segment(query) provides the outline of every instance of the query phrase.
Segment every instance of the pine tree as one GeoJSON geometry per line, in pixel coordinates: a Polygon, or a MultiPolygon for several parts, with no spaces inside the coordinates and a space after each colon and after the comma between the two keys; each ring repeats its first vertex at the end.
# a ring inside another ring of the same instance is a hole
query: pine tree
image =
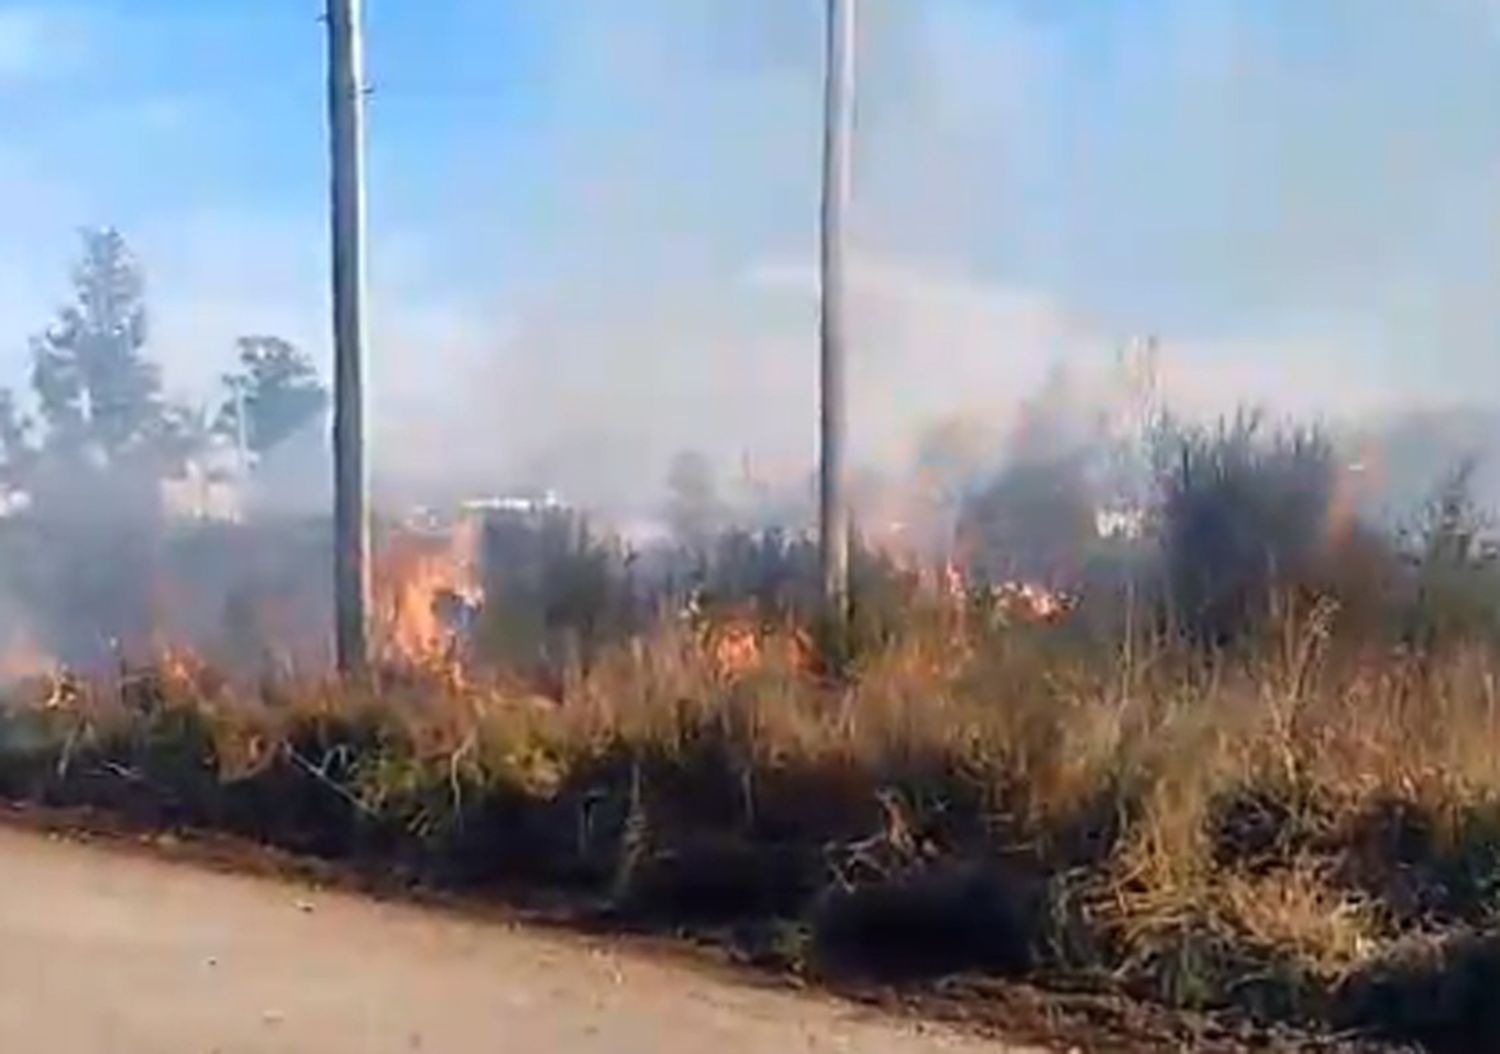
{"type": "Polygon", "coordinates": [[[84,232],[83,255],[74,272],[75,302],[62,309],[52,328],[34,340],[32,381],[45,431],[44,440],[50,452],[98,459],[103,465],[114,465],[124,456],[147,447],[162,434],[163,412],[159,371],[144,355],[147,328],[143,273],[121,234],[111,228],[84,232]]]}

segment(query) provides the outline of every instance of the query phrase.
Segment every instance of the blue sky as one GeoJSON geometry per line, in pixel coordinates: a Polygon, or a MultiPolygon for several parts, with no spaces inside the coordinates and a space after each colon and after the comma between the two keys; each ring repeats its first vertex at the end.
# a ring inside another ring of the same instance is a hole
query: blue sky
{"type": "MultiPolygon", "coordinates": [[[[1057,357],[1094,361],[1140,332],[1163,336],[1170,390],[1190,404],[1216,408],[1244,397],[1333,413],[1401,400],[1471,399],[1500,385],[1500,8],[1490,0],[865,0],[854,235],[857,266],[856,432],[870,454],[892,452],[924,422],[949,413],[1002,416],[1057,357]]],[[[629,488],[682,444],[798,465],[812,458],[813,298],[820,0],[369,0],[374,374],[380,472],[410,475],[440,459],[463,474],[555,475],[583,489],[629,488]]],[[[317,0],[0,0],[0,378],[22,378],[26,341],[64,294],[74,229],[85,222],[120,225],[149,266],[158,354],[175,389],[200,394],[227,362],[235,334],[273,329],[326,356],[322,31],[317,0]]]]}

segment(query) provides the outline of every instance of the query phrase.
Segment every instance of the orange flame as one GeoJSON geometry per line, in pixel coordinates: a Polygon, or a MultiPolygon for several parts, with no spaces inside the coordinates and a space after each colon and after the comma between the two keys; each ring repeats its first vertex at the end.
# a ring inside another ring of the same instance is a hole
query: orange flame
{"type": "Polygon", "coordinates": [[[404,531],[388,537],[377,559],[375,580],[379,630],[382,649],[388,658],[413,665],[447,665],[456,662],[464,633],[463,616],[484,603],[478,568],[479,523],[466,519],[450,532],[431,534],[404,531]]]}
{"type": "Polygon", "coordinates": [[[1077,597],[1031,582],[1010,581],[992,588],[990,594],[996,616],[1005,624],[1026,624],[1051,625],[1059,623],[1072,613],[1077,604],[1077,597]]]}
{"type": "Polygon", "coordinates": [[[1033,625],[1056,625],[1066,620],[1077,608],[1080,597],[1071,593],[1054,589],[1033,581],[1011,580],[994,585],[976,587],[966,578],[961,564],[951,557],[921,579],[924,590],[959,616],[961,627],[965,622],[969,602],[976,597],[984,603],[993,621],[1000,626],[1033,625]]]}
{"type": "Polygon", "coordinates": [[[698,642],[717,676],[725,680],[732,680],[770,668],[805,674],[815,672],[818,666],[816,648],[811,638],[801,630],[772,628],[747,615],[729,615],[704,621],[698,630],[698,642]]]}

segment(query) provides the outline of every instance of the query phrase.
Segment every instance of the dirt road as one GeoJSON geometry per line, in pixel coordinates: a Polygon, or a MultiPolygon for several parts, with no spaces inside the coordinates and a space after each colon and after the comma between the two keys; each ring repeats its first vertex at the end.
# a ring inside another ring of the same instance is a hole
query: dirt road
{"type": "Polygon", "coordinates": [[[669,1054],[846,1051],[868,1054],[919,1054],[1000,1049],[940,1030],[884,1020],[831,1002],[734,984],[679,964],[569,936],[535,932],[251,877],[224,875],[154,858],[0,829],[0,1050],[80,1054],[173,1054],[463,1052],[534,1051],[561,1054],[669,1054]]]}

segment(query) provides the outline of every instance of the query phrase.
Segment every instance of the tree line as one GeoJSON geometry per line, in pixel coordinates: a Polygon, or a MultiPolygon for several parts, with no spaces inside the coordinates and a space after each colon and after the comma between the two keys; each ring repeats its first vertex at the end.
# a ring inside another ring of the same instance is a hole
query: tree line
{"type": "Polygon", "coordinates": [[[221,378],[220,391],[203,406],[172,400],[164,392],[160,366],[148,353],[150,332],[144,270],[124,237],[112,227],[83,231],[81,250],[72,273],[72,298],[29,344],[31,400],[23,402],[12,388],[0,387],[0,491],[9,502],[23,494],[35,504],[63,481],[72,492],[90,480],[131,481],[140,494],[159,495],[162,480],[181,477],[190,464],[218,445],[241,445],[250,459],[257,460],[326,412],[330,393],[306,353],[281,336],[257,334],[238,338],[236,367],[221,378]]]}

